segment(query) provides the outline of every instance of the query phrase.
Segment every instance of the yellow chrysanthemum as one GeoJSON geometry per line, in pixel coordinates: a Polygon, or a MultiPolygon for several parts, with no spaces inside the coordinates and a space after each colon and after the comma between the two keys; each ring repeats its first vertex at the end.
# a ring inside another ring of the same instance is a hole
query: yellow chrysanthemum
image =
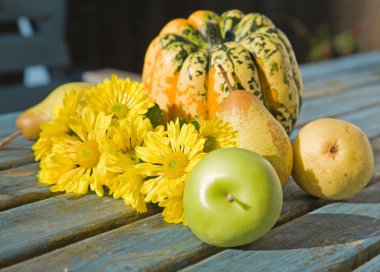
{"type": "Polygon", "coordinates": [[[50,155],[43,159],[40,166],[39,181],[44,184],[53,185],[50,190],[54,192],[61,191],[82,195],[88,192],[88,186],[100,196],[103,196],[103,181],[99,177],[100,170],[98,166],[103,149],[102,143],[112,119],[111,115],[106,116],[104,113],[95,114],[92,109],[85,107],[82,112],[80,117],[78,113],[69,120],[68,124],[72,133],[64,135],[61,137],[52,137],[52,141],[53,147],[50,155]]]}
{"type": "Polygon", "coordinates": [[[230,124],[223,121],[219,119],[213,119],[211,120],[201,120],[199,124],[199,132],[200,136],[205,138],[206,140],[204,147],[204,152],[209,152],[213,150],[221,148],[234,147],[238,146],[237,138],[238,136],[238,132],[233,130],[230,124]]]}
{"type": "Polygon", "coordinates": [[[138,159],[135,154],[135,147],[140,146],[143,144],[146,134],[153,129],[149,119],[139,116],[135,118],[129,118],[121,121],[119,127],[111,126],[109,129],[107,135],[107,141],[104,143],[108,152],[102,155],[101,160],[105,167],[107,173],[103,173],[105,177],[105,185],[110,189],[109,193],[114,195],[114,199],[123,198],[125,203],[133,207],[139,212],[147,212],[146,204],[144,200],[144,196],[140,191],[143,184],[143,177],[135,170],[135,164],[138,163],[138,159]]]}
{"type": "Polygon", "coordinates": [[[115,75],[113,75],[111,80],[105,79],[103,83],[99,83],[97,86],[87,90],[85,94],[86,99],[85,104],[92,108],[97,112],[104,112],[107,114],[111,114],[116,119],[121,119],[133,115],[143,115],[154,105],[150,100],[148,93],[144,89],[143,84],[130,80],[129,78],[125,79],[120,79],[115,75]]]}
{"type": "Polygon", "coordinates": [[[40,136],[36,143],[32,147],[33,151],[34,149],[35,160],[38,161],[42,159],[48,155],[51,151],[52,147],[52,138],[55,137],[55,138],[63,136],[67,134],[70,130],[68,125],[70,117],[74,115],[77,111],[79,100],[82,96],[82,92],[71,90],[65,94],[63,101],[62,107],[54,110],[53,117],[53,121],[41,124],[41,131],[40,136]]]}
{"type": "Polygon", "coordinates": [[[140,191],[143,184],[143,179],[141,175],[136,171],[134,161],[132,161],[128,155],[117,152],[113,153],[106,153],[102,156],[107,172],[106,181],[105,185],[109,188],[109,193],[112,194],[115,199],[123,198],[125,204],[131,206],[139,212],[142,213],[147,211],[146,204],[144,200],[144,195],[140,191]]]}
{"type": "Polygon", "coordinates": [[[203,150],[205,139],[199,138],[198,132],[192,124],[184,124],[181,128],[177,118],[176,122],[170,122],[167,127],[167,132],[160,128],[156,131],[148,133],[143,147],[136,147],[136,155],[145,162],[135,166],[147,176],[153,177],[145,182],[141,190],[146,196],[144,201],[157,203],[164,208],[163,214],[164,220],[170,223],[182,223],[186,225],[182,207],[182,199],[184,187],[187,177],[193,167],[205,154],[203,150]]]}

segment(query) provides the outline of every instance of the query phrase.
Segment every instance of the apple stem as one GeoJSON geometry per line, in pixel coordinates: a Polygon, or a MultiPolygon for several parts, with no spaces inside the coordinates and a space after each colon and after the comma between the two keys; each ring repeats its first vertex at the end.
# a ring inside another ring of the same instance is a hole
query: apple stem
{"type": "Polygon", "coordinates": [[[234,90],[227,76],[226,72],[221,64],[218,64],[218,68],[219,68],[221,72],[223,77],[225,80],[229,90],[231,91],[229,92],[233,92],[234,90]]]}
{"type": "Polygon", "coordinates": [[[11,141],[18,136],[21,135],[21,130],[17,130],[17,131],[8,136],[2,140],[0,142],[0,148],[1,148],[7,144],[7,143],[11,141]]]}
{"type": "Polygon", "coordinates": [[[241,201],[237,198],[232,195],[233,194],[228,193],[226,196],[227,199],[230,203],[234,202],[238,204],[240,206],[245,210],[249,210],[251,207],[251,206],[241,201]]]}
{"type": "Polygon", "coordinates": [[[231,204],[234,200],[234,198],[232,194],[228,193],[226,197],[227,197],[227,199],[231,204]]]}

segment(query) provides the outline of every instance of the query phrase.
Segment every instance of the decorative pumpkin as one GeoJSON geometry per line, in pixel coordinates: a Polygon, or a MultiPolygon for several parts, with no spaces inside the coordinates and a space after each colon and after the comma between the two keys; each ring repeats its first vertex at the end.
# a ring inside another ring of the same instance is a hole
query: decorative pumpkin
{"type": "Polygon", "coordinates": [[[244,14],[238,10],[230,10],[225,12],[219,17],[215,12],[201,10],[192,13],[188,19],[179,18],[171,21],[163,28],[158,36],[151,42],[146,53],[143,70],[143,82],[155,101],[166,114],[166,120],[179,116],[192,119],[211,118],[217,116],[220,105],[229,92],[227,85],[219,69],[218,64],[223,66],[234,89],[242,89],[250,91],[254,95],[260,98],[271,113],[282,125],[288,133],[292,131],[296,122],[301,105],[302,91],[302,79],[294,53],[290,44],[284,33],[274,26],[271,20],[262,14],[256,13],[244,14]]]}

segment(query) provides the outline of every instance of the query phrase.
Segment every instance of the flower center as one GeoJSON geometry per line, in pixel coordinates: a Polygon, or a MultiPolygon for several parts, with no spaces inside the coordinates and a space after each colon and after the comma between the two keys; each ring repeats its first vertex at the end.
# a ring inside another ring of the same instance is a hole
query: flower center
{"type": "Polygon", "coordinates": [[[182,176],[185,172],[185,169],[189,163],[188,159],[183,153],[179,152],[173,152],[169,154],[168,154],[165,159],[163,165],[163,172],[165,176],[169,179],[175,179],[182,176]]]}
{"type": "Polygon", "coordinates": [[[109,108],[109,112],[113,114],[117,117],[120,118],[125,117],[128,111],[127,106],[121,103],[114,103],[116,104],[112,104],[109,108]]]}
{"type": "Polygon", "coordinates": [[[220,148],[218,142],[214,139],[216,138],[208,136],[207,138],[206,136],[206,139],[203,150],[205,151],[203,152],[209,152],[216,149],[220,148]]]}
{"type": "Polygon", "coordinates": [[[98,149],[98,145],[96,142],[92,141],[86,141],[88,142],[83,142],[79,147],[77,151],[77,161],[80,165],[81,166],[88,169],[95,167],[98,163],[100,158],[100,153],[98,149]]]}

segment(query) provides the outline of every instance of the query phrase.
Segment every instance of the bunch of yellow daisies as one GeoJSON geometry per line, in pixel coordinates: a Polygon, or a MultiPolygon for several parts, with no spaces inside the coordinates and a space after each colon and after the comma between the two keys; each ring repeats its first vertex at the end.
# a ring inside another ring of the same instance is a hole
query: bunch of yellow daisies
{"type": "Polygon", "coordinates": [[[65,95],[62,107],[55,112],[52,122],[43,124],[39,140],[33,146],[36,160],[40,160],[39,182],[52,186],[50,191],[84,195],[90,190],[103,197],[105,189],[116,199],[122,198],[126,204],[142,213],[147,211],[147,202],[157,203],[164,208],[162,213],[164,220],[170,223],[182,223],[186,225],[182,207],[182,197],[187,177],[195,164],[208,152],[218,148],[237,146],[237,135],[229,125],[217,119],[190,123],[179,120],[171,121],[164,126],[159,124],[157,106],[151,100],[141,83],[113,77],[83,92],[72,90],[65,95]]]}

